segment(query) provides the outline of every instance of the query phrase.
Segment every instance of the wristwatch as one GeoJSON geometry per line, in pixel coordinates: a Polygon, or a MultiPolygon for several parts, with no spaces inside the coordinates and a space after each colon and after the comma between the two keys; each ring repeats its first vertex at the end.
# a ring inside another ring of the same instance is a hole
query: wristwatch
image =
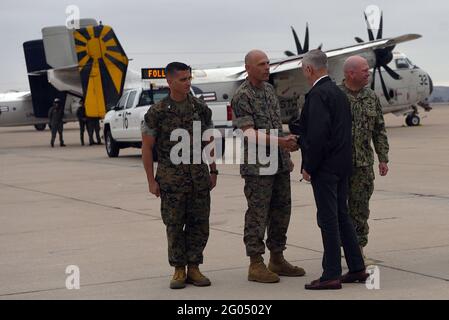
{"type": "Polygon", "coordinates": [[[210,170],[210,174],[213,174],[218,175],[219,173],[219,171],[217,170],[210,170]]]}

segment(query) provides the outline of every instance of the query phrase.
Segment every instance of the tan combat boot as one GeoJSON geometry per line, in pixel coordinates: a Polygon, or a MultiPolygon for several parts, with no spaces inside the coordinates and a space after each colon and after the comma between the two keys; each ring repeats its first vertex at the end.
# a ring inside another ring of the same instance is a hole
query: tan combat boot
{"type": "Polygon", "coordinates": [[[305,271],[303,268],[296,266],[291,265],[288,261],[286,261],[284,257],[282,252],[274,253],[275,252],[270,252],[270,260],[268,268],[270,270],[281,276],[287,276],[294,277],[303,276],[305,275],[305,271]]]}
{"type": "Polygon", "coordinates": [[[186,282],[194,285],[197,286],[203,287],[204,286],[209,286],[211,285],[211,281],[200,272],[198,265],[190,265],[188,266],[187,277],[186,282]]]}
{"type": "Polygon", "coordinates": [[[175,267],[175,272],[171,281],[170,282],[170,288],[173,289],[180,289],[185,288],[186,277],[186,273],[185,268],[184,266],[180,267],[175,267]]]}
{"type": "Polygon", "coordinates": [[[250,264],[248,274],[248,281],[254,281],[264,283],[272,283],[279,282],[279,276],[275,273],[267,269],[266,265],[264,264],[263,259],[261,255],[250,256],[250,264]]]}

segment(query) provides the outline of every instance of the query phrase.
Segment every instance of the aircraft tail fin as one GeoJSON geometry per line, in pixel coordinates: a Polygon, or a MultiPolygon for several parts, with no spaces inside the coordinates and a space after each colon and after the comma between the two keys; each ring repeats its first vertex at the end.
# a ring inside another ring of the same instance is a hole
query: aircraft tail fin
{"type": "Polygon", "coordinates": [[[74,31],[74,37],[81,81],[84,97],[84,102],[87,116],[96,117],[104,117],[106,110],[115,105],[123,92],[128,64],[128,59],[121,45],[112,28],[106,25],[100,25],[96,26],[90,26],[74,31]]]}
{"type": "Polygon", "coordinates": [[[46,118],[48,115],[48,111],[51,106],[53,101],[56,97],[60,98],[63,103],[65,103],[65,95],[54,88],[48,81],[47,72],[41,72],[51,68],[46,62],[45,52],[43,42],[43,40],[33,40],[23,43],[23,46],[31,93],[34,113],[35,117],[46,118]]]}
{"type": "Polygon", "coordinates": [[[64,70],[62,73],[54,74],[50,81],[54,81],[56,87],[75,93],[83,98],[87,117],[104,117],[106,111],[115,105],[123,92],[128,63],[128,59],[118,39],[110,26],[100,25],[93,19],[80,19],[80,29],[74,30],[68,29],[64,26],[48,27],[42,29],[46,55],[48,64],[57,71],[64,70]]]}

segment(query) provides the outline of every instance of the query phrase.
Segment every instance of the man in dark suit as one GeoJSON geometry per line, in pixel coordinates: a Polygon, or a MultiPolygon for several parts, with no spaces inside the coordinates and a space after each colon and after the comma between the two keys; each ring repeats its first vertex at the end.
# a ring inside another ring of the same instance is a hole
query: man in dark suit
{"type": "Polygon", "coordinates": [[[351,173],[352,163],[351,136],[351,114],[349,101],[346,96],[335,84],[328,75],[326,54],[319,50],[312,50],[305,55],[302,61],[302,67],[304,75],[312,88],[306,96],[304,108],[298,121],[293,121],[291,128],[292,133],[300,135],[298,140],[302,154],[302,170],[303,178],[312,184],[317,210],[318,224],[321,230],[324,251],[322,265],[324,270],[321,277],[306,285],[306,289],[314,290],[327,289],[341,289],[341,283],[358,282],[365,282],[368,276],[357,240],[353,224],[348,214],[347,204],[348,186],[348,179],[351,173]],[[342,277],[340,244],[343,246],[346,260],[350,271],[342,277]]]}

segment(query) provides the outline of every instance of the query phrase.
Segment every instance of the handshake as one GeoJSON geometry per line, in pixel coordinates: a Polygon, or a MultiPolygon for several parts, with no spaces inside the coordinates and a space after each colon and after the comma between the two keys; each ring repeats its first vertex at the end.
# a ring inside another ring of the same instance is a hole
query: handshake
{"type": "Polygon", "coordinates": [[[298,138],[300,138],[296,135],[291,134],[285,137],[280,137],[278,140],[278,144],[280,148],[286,151],[291,152],[297,151],[299,148],[298,138]]]}

